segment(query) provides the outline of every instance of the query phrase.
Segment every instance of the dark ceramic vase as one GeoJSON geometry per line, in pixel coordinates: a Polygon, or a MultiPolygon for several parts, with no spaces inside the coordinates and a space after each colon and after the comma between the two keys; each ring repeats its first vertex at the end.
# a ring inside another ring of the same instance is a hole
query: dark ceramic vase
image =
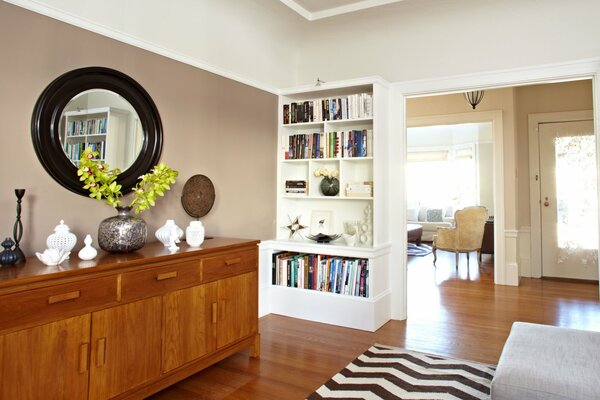
{"type": "Polygon", "coordinates": [[[336,196],[339,192],[339,179],[335,178],[324,177],[321,182],[320,184],[320,188],[321,192],[324,196],[336,196]]]}
{"type": "Polygon", "coordinates": [[[130,215],[131,207],[121,207],[117,207],[118,215],[105,219],[100,223],[98,231],[98,245],[105,251],[113,253],[126,253],[135,251],[140,249],[145,245],[147,238],[147,226],[145,222],[142,218],[136,216],[130,215]]]}

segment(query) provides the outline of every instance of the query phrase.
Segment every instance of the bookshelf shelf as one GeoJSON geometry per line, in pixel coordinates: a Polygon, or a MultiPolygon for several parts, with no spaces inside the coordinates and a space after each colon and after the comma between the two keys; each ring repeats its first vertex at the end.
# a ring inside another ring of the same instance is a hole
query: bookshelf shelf
{"type": "Polygon", "coordinates": [[[387,118],[388,90],[383,82],[374,80],[356,85],[335,84],[284,91],[279,98],[279,144],[278,148],[276,238],[260,243],[261,292],[260,315],[274,313],[360,329],[374,331],[390,319],[389,258],[391,246],[384,211],[387,206],[387,188],[382,184],[387,163],[387,118]],[[295,253],[310,256],[325,256],[350,258],[364,260],[368,266],[368,297],[362,297],[273,284],[272,279],[274,255],[282,252],[295,253]],[[284,227],[297,217],[306,228],[303,233],[317,234],[319,230],[318,222],[327,221],[323,225],[329,234],[345,234],[334,243],[322,244],[297,237],[289,241],[289,230],[284,227]],[[315,176],[315,171],[322,168],[337,172],[340,190],[336,196],[324,196],[319,189],[323,176],[315,176]],[[346,196],[347,189],[364,196],[346,196]]]}

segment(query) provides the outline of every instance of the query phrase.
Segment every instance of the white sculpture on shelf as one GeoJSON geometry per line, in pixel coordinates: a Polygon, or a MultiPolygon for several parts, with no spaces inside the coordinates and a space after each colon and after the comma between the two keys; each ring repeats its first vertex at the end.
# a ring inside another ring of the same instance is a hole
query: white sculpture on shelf
{"type": "Polygon", "coordinates": [[[97,249],[95,249],[92,245],[91,247],[92,241],[91,234],[87,234],[84,240],[85,246],[79,251],[78,255],[81,260],[90,260],[94,259],[97,255],[97,249]]]}
{"type": "Polygon", "coordinates": [[[157,229],[155,233],[156,238],[167,247],[171,245],[170,240],[173,228],[177,233],[177,243],[182,238],[184,233],[182,229],[176,225],[174,219],[168,219],[164,225],[157,229]]]}
{"type": "Polygon", "coordinates": [[[180,232],[179,232],[181,229],[175,225],[174,225],[169,228],[171,229],[168,244],[168,249],[171,253],[175,252],[180,249],[179,248],[176,243],[180,243],[180,232]]]}
{"type": "Polygon", "coordinates": [[[55,227],[54,233],[49,236],[48,237],[46,242],[48,249],[62,250],[65,252],[70,252],[75,247],[77,240],[76,235],[71,232],[68,225],[64,224],[64,220],[60,220],[60,224],[55,227]]]}
{"type": "Polygon", "coordinates": [[[64,261],[69,258],[70,252],[60,249],[46,249],[43,253],[35,252],[37,258],[46,265],[51,266],[59,265],[64,261]]]}

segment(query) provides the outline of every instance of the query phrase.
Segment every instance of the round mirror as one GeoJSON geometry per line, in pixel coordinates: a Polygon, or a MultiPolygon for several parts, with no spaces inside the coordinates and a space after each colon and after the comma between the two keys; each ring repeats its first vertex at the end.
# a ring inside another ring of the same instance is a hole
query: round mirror
{"type": "Polygon", "coordinates": [[[32,137],[35,150],[40,161],[49,174],[61,185],[78,194],[88,195],[77,175],[77,167],[81,153],[88,147],[100,153],[100,159],[112,168],[118,168],[122,171],[117,180],[125,194],[135,185],[139,176],[144,174],[158,162],[162,147],[162,126],[156,106],[146,91],[135,81],[126,75],[111,69],[100,67],[90,67],[67,72],[52,82],[42,93],[35,106],[32,119],[32,137]]]}
{"type": "Polygon", "coordinates": [[[93,89],[78,94],[68,102],[62,113],[59,128],[61,144],[66,155],[77,168],[80,156],[87,146],[98,152],[100,160],[109,165],[110,168],[118,168],[122,171],[127,170],[139,155],[142,147],[142,127],[137,113],[131,104],[121,96],[116,93],[101,89],[93,89]]]}

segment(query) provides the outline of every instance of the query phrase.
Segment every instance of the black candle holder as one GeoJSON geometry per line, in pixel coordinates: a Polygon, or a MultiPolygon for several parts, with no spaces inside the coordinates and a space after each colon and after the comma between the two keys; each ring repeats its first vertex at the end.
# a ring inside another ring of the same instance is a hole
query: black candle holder
{"type": "Polygon", "coordinates": [[[25,193],[25,189],[15,189],[15,194],[17,198],[17,205],[16,210],[17,212],[16,219],[13,230],[13,234],[15,245],[13,252],[16,253],[17,258],[15,264],[26,263],[26,258],[19,246],[20,241],[22,237],[23,231],[23,225],[21,221],[21,202],[23,197],[25,193]]]}

